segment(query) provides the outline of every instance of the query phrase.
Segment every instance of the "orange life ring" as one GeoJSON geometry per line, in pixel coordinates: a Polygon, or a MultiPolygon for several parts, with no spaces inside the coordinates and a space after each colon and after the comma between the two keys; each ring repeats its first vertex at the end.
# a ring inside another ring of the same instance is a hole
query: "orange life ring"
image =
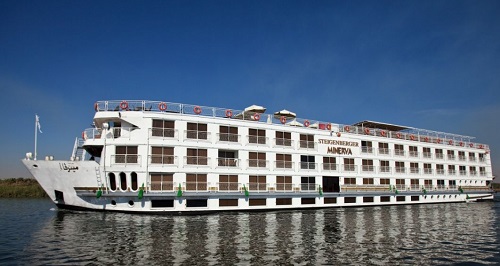
{"type": "Polygon", "coordinates": [[[397,138],[401,138],[401,133],[397,132],[396,135],[397,138]]]}
{"type": "Polygon", "coordinates": [[[129,106],[127,101],[122,101],[120,104],[120,108],[123,110],[128,109],[128,105],[129,106]]]}
{"type": "Polygon", "coordinates": [[[463,142],[459,142],[459,145],[463,147],[464,145],[464,143],[463,142]]]}
{"type": "Polygon", "coordinates": [[[197,114],[201,114],[202,110],[200,106],[195,106],[193,109],[194,113],[197,114]]]}
{"type": "Polygon", "coordinates": [[[253,118],[254,120],[259,121],[260,119],[260,114],[258,113],[254,113],[253,118]]]}
{"type": "Polygon", "coordinates": [[[305,127],[309,127],[310,126],[310,122],[307,120],[305,120],[303,124],[305,127]]]}
{"type": "Polygon", "coordinates": [[[425,137],[424,140],[425,142],[429,142],[429,138],[427,137],[425,137]]]}
{"type": "Polygon", "coordinates": [[[453,143],[453,140],[449,140],[448,143],[450,145],[454,144],[453,143]]]}
{"type": "Polygon", "coordinates": [[[381,130],[380,133],[381,136],[385,137],[386,136],[386,132],[383,130],[381,130]]]}
{"type": "Polygon", "coordinates": [[[280,122],[283,124],[285,124],[287,120],[288,119],[284,116],[281,116],[280,118],[280,122]]]}
{"type": "Polygon", "coordinates": [[[348,126],[344,126],[344,131],[346,132],[350,132],[350,127],[348,126]]]}
{"type": "Polygon", "coordinates": [[[472,148],[474,145],[475,144],[471,143],[468,145],[472,148]]]}
{"type": "Polygon", "coordinates": [[[97,102],[94,103],[94,108],[96,112],[99,111],[99,106],[97,102]]]}
{"type": "Polygon", "coordinates": [[[331,130],[332,128],[331,124],[330,123],[326,125],[327,130],[331,130]]]}
{"type": "Polygon", "coordinates": [[[415,136],[414,135],[410,135],[410,140],[415,140],[415,136]]]}
{"type": "Polygon", "coordinates": [[[232,110],[227,109],[225,112],[225,116],[229,118],[230,118],[234,115],[233,114],[232,110]]]}
{"type": "Polygon", "coordinates": [[[164,102],[162,102],[158,104],[158,107],[160,111],[164,111],[167,110],[167,104],[164,102]]]}
{"type": "Polygon", "coordinates": [[[481,143],[479,146],[480,149],[483,149],[484,147],[481,143]]]}
{"type": "Polygon", "coordinates": [[[441,141],[438,137],[436,140],[436,144],[437,142],[438,144],[442,142],[441,141]]]}
{"type": "Polygon", "coordinates": [[[340,137],[341,135],[341,133],[339,132],[337,132],[337,137],[340,137]]]}
{"type": "Polygon", "coordinates": [[[365,134],[370,134],[370,129],[369,128],[365,128],[364,130],[365,134]]]}

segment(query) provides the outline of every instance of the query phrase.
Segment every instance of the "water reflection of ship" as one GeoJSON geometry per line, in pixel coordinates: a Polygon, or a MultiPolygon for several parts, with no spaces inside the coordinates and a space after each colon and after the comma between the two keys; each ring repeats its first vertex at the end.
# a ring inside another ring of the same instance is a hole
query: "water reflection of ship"
{"type": "Polygon", "coordinates": [[[465,253],[462,246],[471,243],[497,243],[496,235],[490,233],[495,227],[495,213],[491,203],[478,203],[473,209],[461,204],[401,206],[295,211],[256,213],[220,214],[197,216],[149,216],[114,213],[76,212],[61,211],[39,231],[35,235],[34,240],[27,249],[30,253],[27,263],[54,264],[64,263],[75,264],[95,263],[100,264],[161,264],[167,263],[193,265],[226,264],[256,264],[260,265],[277,264],[390,264],[405,257],[403,262],[411,264],[417,263],[434,264],[436,256],[451,262],[468,261],[472,256],[478,261],[490,260],[493,253],[484,251],[480,245],[469,246],[465,253]]]}

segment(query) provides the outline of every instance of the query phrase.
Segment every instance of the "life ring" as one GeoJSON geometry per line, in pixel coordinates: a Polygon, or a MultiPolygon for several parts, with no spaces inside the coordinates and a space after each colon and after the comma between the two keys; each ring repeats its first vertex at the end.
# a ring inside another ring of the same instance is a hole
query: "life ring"
{"type": "Polygon", "coordinates": [[[369,128],[365,128],[364,130],[365,134],[370,134],[370,129],[369,128]]]}
{"type": "Polygon", "coordinates": [[[401,133],[397,132],[396,135],[396,137],[400,139],[401,137],[401,133]]]}
{"type": "Polygon", "coordinates": [[[484,147],[481,143],[479,146],[480,149],[483,149],[484,147]]]}
{"type": "Polygon", "coordinates": [[[229,110],[229,109],[225,111],[225,115],[226,117],[230,118],[234,115],[233,114],[232,110],[229,110]]]}
{"type": "Polygon", "coordinates": [[[310,122],[307,120],[305,120],[303,124],[305,127],[309,127],[310,126],[310,122]]]}
{"type": "Polygon", "coordinates": [[[463,142],[459,142],[459,145],[463,147],[464,145],[464,143],[463,142]]]}
{"type": "Polygon", "coordinates": [[[284,116],[281,116],[280,118],[280,122],[283,124],[285,124],[287,120],[288,119],[284,116]]]}
{"type": "Polygon", "coordinates": [[[158,104],[158,107],[160,111],[164,111],[167,110],[167,104],[164,102],[162,102],[158,104]]]}
{"type": "Polygon", "coordinates": [[[436,144],[437,142],[438,144],[442,142],[441,141],[438,137],[436,140],[436,144]]]}
{"type": "Polygon", "coordinates": [[[82,139],[86,140],[86,135],[85,131],[82,131],[82,139]]]}
{"type": "Polygon", "coordinates": [[[94,103],[94,108],[96,112],[99,111],[99,106],[97,102],[94,103]]]}
{"type": "Polygon", "coordinates": [[[453,145],[453,140],[449,140],[448,143],[449,145],[453,145]]]}
{"type": "Polygon", "coordinates": [[[429,138],[427,137],[425,137],[424,140],[425,142],[429,142],[429,138]]]}
{"type": "Polygon", "coordinates": [[[471,143],[468,145],[472,148],[474,145],[475,144],[471,143]]]}
{"type": "Polygon", "coordinates": [[[339,132],[337,132],[337,137],[340,137],[341,135],[341,133],[339,132]]]}
{"type": "Polygon", "coordinates": [[[410,140],[415,140],[415,136],[414,135],[410,135],[410,140]]]}
{"type": "Polygon", "coordinates": [[[350,132],[350,127],[348,126],[344,126],[344,131],[346,132],[350,132]]]}
{"type": "Polygon", "coordinates": [[[260,114],[258,113],[254,113],[253,118],[255,121],[259,121],[260,119],[260,114]]]}
{"type": "Polygon", "coordinates": [[[332,126],[330,123],[326,125],[327,130],[330,130],[331,132],[332,126]]]}
{"type": "Polygon", "coordinates": [[[195,106],[193,109],[194,113],[197,114],[201,114],[202,110],[200,106],[195,106]]]}
{"type": "Polygon", "coordinates": [[[128,109],[129,106],[127,101],[122,101],[120,104],[120,108],[123,110],[128,109]]]}
{"type": "Polygon", "coordinates": [[[385,137],[386,135],[386,131],[382,130],[381,129],[380,134],[381,136],[385,137]]]}

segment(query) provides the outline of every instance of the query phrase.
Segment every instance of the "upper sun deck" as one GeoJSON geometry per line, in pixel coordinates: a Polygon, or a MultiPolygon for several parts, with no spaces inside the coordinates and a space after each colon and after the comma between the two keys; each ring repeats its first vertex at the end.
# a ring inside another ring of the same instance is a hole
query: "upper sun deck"
{"type": "Polygon", "coordinates": [[[326,130],[334,132],[338,134],[347,133],[362,135],[406,140],[439,144],[443,145],[475,148],[489,150],[488,145],[472,142],[474,137],[442,132],[390,124],[372,121],[363,121],[351,125],[328,122],[309,119],[297,118],[295,113],[285,110],[279,111],[272,114],[266,113],[266,108],[254,105],[242,110],[195,105],[160,101],[138,100],[112,100],[108,101],[99,101],[94,104],[94,108],[96,112],[110,111],[143,111],[154,112],[175,113],[181,115],[193,115],[209,117],[232,119],[245,120],[270,124],[299,127],[304,127],[317,130],[326,130]]]}

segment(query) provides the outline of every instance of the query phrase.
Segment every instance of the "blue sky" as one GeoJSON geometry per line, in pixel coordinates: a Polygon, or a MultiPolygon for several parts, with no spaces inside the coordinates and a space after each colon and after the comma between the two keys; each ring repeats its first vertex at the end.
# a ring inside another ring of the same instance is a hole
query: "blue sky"
{"type": "Polygon", "coordinates": [[[270,112],[287,108],[303,118],[349,124],[364,120],[373,120],[465,135],[475,136],[477,142],[489,144],[492,151],[494,172],[498,176],[500,164],[499,120],[500,114],[500,1],[235,1],[42,1],[2,0],[0,4],[0,89],[3,111],[1,132],[0,177],[29,176],[19,161],[27,151],[33,151],[34,114],[40,114],[43,134],[39,135],[38,158],[51,154],[57,159],[69,159],[75,138],[92,123],[93,103],[98,100],[147,99],[241,109],[252,104],[265,105],[270,112]]]}

